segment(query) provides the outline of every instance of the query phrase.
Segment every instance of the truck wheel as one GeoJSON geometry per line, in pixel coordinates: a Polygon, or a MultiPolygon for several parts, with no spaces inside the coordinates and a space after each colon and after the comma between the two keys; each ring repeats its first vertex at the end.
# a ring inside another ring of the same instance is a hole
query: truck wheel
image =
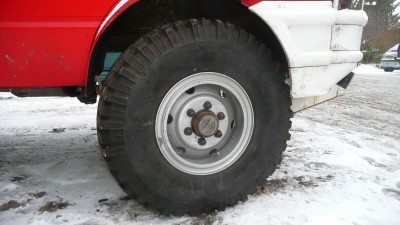
{"type": "Polygon", "coordinates": [[[384,68],[384,71],[387,72],[393,72],[395,70],[391,68],[384,68]]]}
{"type": "Polygon", "coordinates": [[[247,195],[256,191],[257,185],[261,185],[281,161],[281,155],[286,147],[286,142],[290,137],[289,132],[292,114],[290,93],[283,74],[278,74],[279,66],[272,61],[269,50],[251,35],[242,30],[221,21],[199,20],[194,19],[170,24],[150,33],[129,47],[116,62],[101,93],[98,110],[98,135],[102,153],[112,174],[123,189],[140,203],[166,214],[182,215],[186,213],[194,215],[215,210],[221,210],[238,202],[247,200],[247,195]]]}

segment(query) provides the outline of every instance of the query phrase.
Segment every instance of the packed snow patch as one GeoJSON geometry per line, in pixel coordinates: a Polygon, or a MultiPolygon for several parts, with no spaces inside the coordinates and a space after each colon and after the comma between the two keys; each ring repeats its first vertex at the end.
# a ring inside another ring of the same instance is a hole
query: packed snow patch
{"type": "Polygon", "coordinates": [[[347,224],[394,225],[400,222],[400,212],[400,72],[386,73],[376,67],[365,65],[355,69],[356,75],[348,90],[344,91],[335,99],[295,114],[291,131],[292,137],[284,154],[284,160],[277,170],[258,191],[245,202],[221,212],[217,212],[196,217],[185,217],[163,216],[149,210],[128,198],[112,178],[99,154],[96,133],[96,105],[87,106],[72,98],[17,98],[8,93],[0,93],[0,224],[30,224],[34,225],[61,224],[255,224],[322,224],[326,225],[347,224]]]}

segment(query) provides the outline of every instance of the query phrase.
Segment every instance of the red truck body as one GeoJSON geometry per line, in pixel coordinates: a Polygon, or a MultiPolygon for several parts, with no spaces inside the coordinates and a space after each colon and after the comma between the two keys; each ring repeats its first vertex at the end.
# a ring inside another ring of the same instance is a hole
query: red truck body
{"type": "MultiPolygon", "coordinates": [[[[40,0],[36,1],[26,1],[22,4],[19,2],[9,1],[0,8],[0,65],[2,69],[0,73],[0,88],[29,87],[79,86],[85,86],[87,77],[89,60],[93,46],[99,33],[101,24],[117,2],[116,0],[88,0],[82,1],[78,0],[64,1],[40,0]]],[[[132,4],[137,1],[133,0],[132,4]]]]}

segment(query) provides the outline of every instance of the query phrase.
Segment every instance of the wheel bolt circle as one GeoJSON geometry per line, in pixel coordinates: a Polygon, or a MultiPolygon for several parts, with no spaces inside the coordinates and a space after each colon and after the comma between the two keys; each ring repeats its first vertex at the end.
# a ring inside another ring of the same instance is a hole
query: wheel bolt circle
{"type": "Polygon", "coordinates": [[[184,130],[184,134],[189,136],[190,135],[194,132],[193,131],[190,127],[186,127],[184,130]]]}
{"type": "Polygon", "coordinates": [[[223,112],[219,112],[218,114],[217,112],[217,117],[220,121],[221,120],[225,119],[225,114],[223,112]]]}
{"type": "Polygon", "coordinates": [[[218,131],[213,135],[218,138],[222,137],[222,132],[220,130],[216,130],[218,131]]]}
{"type": "Polygon", "coordinates": [[[212,108],[212,104],[208,101],[206,101],[203,105],[204,109],[208,110],[212,108]]]}
{"type": "Polygon", "coordinates": [[[188,109],[187,114],[190,118],[191,117],[195,116],[196,113],[195,112],[193,109],[188,109]]]}
{"type": "Polygon", "coordinates": [[[198,140],[198,144],[202,146],[203,146],[207,143],[206,142],[205,138],[199,138],[198,140]]]}

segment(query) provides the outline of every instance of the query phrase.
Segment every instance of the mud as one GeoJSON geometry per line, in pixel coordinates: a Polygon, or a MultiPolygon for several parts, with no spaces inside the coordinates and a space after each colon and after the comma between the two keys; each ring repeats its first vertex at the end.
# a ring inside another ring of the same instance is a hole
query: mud
{"type": "Polygon", "coordinates": [[[14,200],[12,200],[8,201],[8,202],[1,205],[0,206],[0,212],[9,210],[11,209],[15,209],[21,206],[25,206],[27,204],[23,203],[20,203],[14,200]]]}
{"type": "Polygon", "coordinates": [[[71,205],[68,201],[64,202],[61,200],[58,202],[54,201],[50,201],[46,203],[46,204],[39,208],[41,209],[37,210],[42,213],[45,212],[56,212],[56,211],[64,209],[71,205]]]}

